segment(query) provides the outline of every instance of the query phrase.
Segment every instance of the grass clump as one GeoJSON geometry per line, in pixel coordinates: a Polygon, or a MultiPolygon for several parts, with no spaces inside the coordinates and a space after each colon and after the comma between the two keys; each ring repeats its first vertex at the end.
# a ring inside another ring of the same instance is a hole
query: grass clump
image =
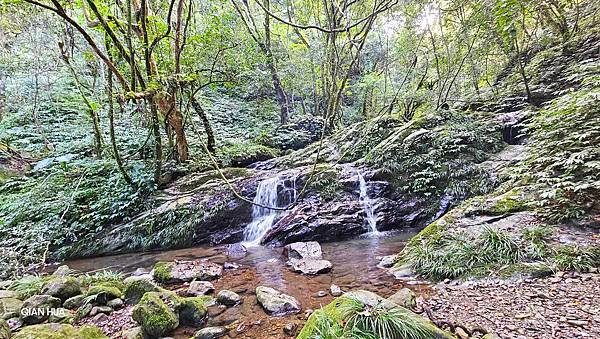
{"type": "Polygon", "coordinates": [[[43,287],[47,280],[46,278],[41,276],[35,275],[26,275],[12,283],[9,289],[14,291],[18,293],[22,298],[28,298],[32,296],[40,293],[43,287]]]}
{"type": "MultiPolygon", "coordinates": [[[[415,314],[397,305],[382,299],[365,301],[362,296],[350,294],[338,298],[329,304],[313,313],[297,337],[299,339],[320,338],[318,339],[349,338],[395,339],[409,339],[444,338],[444,332],[438,329],[434,325],[415,314]]],[[[376,295],[365,291],[358,291],[357,293],[368,293],[367,297],[372,294],[375,298],[380,298],[376,295]]]]}
{"type": "Polygon", "coordinates": [[[564,245],[555,248],[552,260],[556,267],[561,270],[588,271],[592,268],[596,268],[600,267],[600,247],[580,247],[572,245],[564,245]]]}
{"type": "Polygon", "coordinates": [[[115,271],[109,270],[101,270],[103,271],[96,272],[92,274],[85,274],[82,279],[83,285],[92,285],[94,284],[108,282],[118,283],[122,282],[124,277],[123,273],[115,271]]]}

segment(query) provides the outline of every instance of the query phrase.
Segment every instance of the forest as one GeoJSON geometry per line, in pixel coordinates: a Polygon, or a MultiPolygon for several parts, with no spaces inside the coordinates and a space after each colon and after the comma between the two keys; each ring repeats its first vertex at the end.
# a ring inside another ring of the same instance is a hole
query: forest
{"type": "Polygon", "coordinates": [[[600,338],[600,121],[600,1],[591,0],[0,0],[0,339],[298,338],[303,339],[600,338]]]}

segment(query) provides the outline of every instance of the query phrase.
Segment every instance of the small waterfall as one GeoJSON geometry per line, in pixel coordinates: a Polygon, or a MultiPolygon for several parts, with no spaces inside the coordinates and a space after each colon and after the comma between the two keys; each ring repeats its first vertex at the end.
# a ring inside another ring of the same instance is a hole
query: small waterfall
{"type": "Polygon", "coordinates": [[[368,187],[367,183],[359,170],[357,170],[359,181],[360,195],[359,200],[363,206],[366,216],[365,220],[366,220],[369,230],[371,234],[375,235],[379,234],[376,225],[376,215],[374,206],[373,201],[368,195],[367,191],[368,187]]]}
{"type": "Polygon", "coordinates": [[[282,211],[273,208],[278,208],[283,207],[295,201],[297,193],[296,186],[296,177],[292,181],[292,187],[287,187],[285,180],[279,176],[276,176],[262,181],[258,184],[256,195],[253,200],[252,221],[244,230],[244,244],[251,246],[259,245],[262,239],[275,223],[280,215],[282,211]],[[281,184],[283,186],[281,197],[278,191],[281,184]]]}

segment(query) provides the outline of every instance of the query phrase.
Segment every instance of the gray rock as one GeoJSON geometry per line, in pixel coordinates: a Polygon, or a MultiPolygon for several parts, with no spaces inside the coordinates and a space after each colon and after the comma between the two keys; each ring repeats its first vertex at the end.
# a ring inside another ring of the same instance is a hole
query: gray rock
{"type": "Polygon", "coordinates": [[[131,276],[139,276],[146,275],[150,273],[147,269],[143,268],[137,268],[133,273],[132,271],[131,276]]]}
{"type": "Polygon", "coordinates": [[[214,291],[215,290],[214,286],[211,282],[205,281],[195,281],[191,282],[188,288],[186,293],[191,296],[200,296],[208,294],[214,291]]]}
{"type": "Polygon", "coordinates": [[[343,293],[343,292],[340,287],[334,284],[333,283],[330,287],[330,294],[335,297],[338,297],[342,295],[343,293]]]}
{"type": "Polygon", "coordinates": [[[322,259],[322,252],[321,247],[319,243],[315,241],[311,241],[309,242],[298,242],[289,244],[284,247],[284,253],[290,260],[295,259],[322,259]]]}
{"type": "Polygon", "coordinates": [[[321,273],[325,273],[330,271],[332,267],[331,261],[320,259],[314,259],[308,258],[306,259],[291,259],[288,263],[291,267],[293,271],[298,272],[305,274],[313,275],[321,273]]]}
{"type": "Polygon", "coordinates": [[[146,274],[138,275],[133,275],[128,277],[123,280],[123,283],[127,285],[135,281],[146,280],[144,281],[154,282],[153,277],[151,274],[147,273],[146,274]]]}
{"type": "Polygon", "coordinates": [[[292,313],[297,313],[301,311],[301,305],[294,297],[284,294],[272,288],[261,286],[257,286],[256,291],[257,299],[260,305],[270,314],[276,316],[280,316],[292,313]]]}
{"type": "Polygon", "coordinates": [[[122,330],[122,331],[118,333],[117,337],[119,338],[126,339],[142,339],[146,338],[141,327],[134,327],[134,328],[122,330]]]}
{"type": "Polygon", "coordinates": [[[295,323],[289,323],[284,326],[283,331],[287,336],[294,336],[296,333],[298,325],[295,323]]]}
{"type": "Polygon", "coordinates": [[[382,268],[389,268],[393,266],[397,258],[397,256],[395,255],[388,255],[390,256],[386,256],[382,257],[377,267],[382,268]]]}
{"type": "Polygon", "coordinates": [[[0,290],[3,289],[8,289],[13,283],[14,282],[10,280],[6,280],[4,281],[0,281],[0,290]]]}
{"type": "Polygon", "coordinates": [[[22,320],[18,317],[14,317],[16,318],[11,318],[7,320],[7,324],[9,325],[11,331],[15,331],[19,329],[24,325],[22,320]]]}
{"type": "Polygon", "coordinates": [[[5,298],[0,300],[0,319],[7,319],[20,316],[20,311],[24,302],[15,298],[5,298]]]}
{"type": "Polygon", "coordinates": [[[124,305],[124,301],[122,299],[118,298],[108,301],[106,306],[107,306],[115,310],[121,309],[124,305]]]}
{"type": "Polygon", "coordinates": [[[93,317],[101,313],[109,315],[113,312],[113,309],[111,307],[107,306],[94,306],[91,310],[89,314],[90,317],[93,317]]]}
{"type": "Polygon", "coordinates": [[[239,303],[240,303],[241,299],[239,295],[237,293],[227,290],[221,290],[217,295],[217,302],[224,305],[229,306],[233,306],[239,303]]]}
{"type": "Polygon", "coordinates": [[[64,265],[60,266],[55,270],[53,274],[54,276],[63,277],[67,276],[72,273],[72,270],[67,265],[64,265]]]}
{"type": "Polygon", "coordinates": [[[409,265],[403,265],[403,266],[390,268],[390,273],[397,279],[402,279],[414,277],[414,273],[412,269],[409,265]]]}
{"type": "Polygon", "coordinates": [[[325,297],[327,294],[327,292],[323,291],[318,291],[317,296],[320,297],[325,297]]]}
{"type": "Polygon", "coordinates": [[[228,331],[229,330],[225,327],[219,326],[215,327],[207,327],[202,329],[195,333],[193,339],[214,339],[222,337],[226,335],[228,331]]]}
{"type": "Polygon", "coordinates": [[[161,283],[174,283],[189,282],[195,280],[209,280],[207,281],[218,279],[222,274],[222,266],[210,262],[206,260],[197,260],[195,261],[161,262],[156,264],[153,270],[153,276],[155,280],[161,283]]]}
{"type": "Polygon", "coordinates": [[[49,295],[34,295],[23,302],[21,313],[21,318],[25,324],[38,324],[48,319],[51,310],[61,308],[61,300],[57,298],[53,297],[49,295]]]}
{"type": "Polygon", "coordinates": [[[237,269],[241,266],[238,264],[229,262],[225,262],[223,266],[223,268],[227,270],[232,270],[237,269]]]}
{"type": "Polygon", "coordinates": [[[61,299],[62,302],[74,296],[78,295],[82,293],[81,286],[78,280],[72,277],[58,277],[53,279],[44,285],[42,292],[43,294],[52,296],[61,299]]]}
{"type": "Polygon", "coordinates": [[[0,290],[0,299],[9,298],[18,299],[20,298],[19,293],[15,292],[16,291],[4,290],[0,290]]]}
{"type": "Polygon", "coordinates": [[[124,294],[125,302],[128,304],[137,304],[144,294],[148,292],[157,292],[161,289],[150,279],[141,278],[142,276],[138,277],[129,277],[132,278],[137,278],[135,279],[130,279],[126,284],[126,289],[124,294]]]}
{"type": "Polygon", "coordinates": [[[67,322],[69,318],[72,318],[71,314],[67,309],[63,308],[59,308],[52,311],[48,319],[49,324],[50,323],[58,323],[67,322]]]}
{"type": "Polygon", "coordinates": [[[386,299],[406,308],[411,308],[415,306],[416,304],[416,297],[415,293],[411,290],[407,288],[402,288],[391,296],[386,299]]]}
{"type": "Polygon", "coordinates": [[[243,244],[237,243],[233,244],[231,244],[226,246],[226,253],[228,257],[236,259],[242,258],[246,256],[247,254],[247,250],[246,248],[243,244]]]}
{"type": "Polygon", "coordinates": [[[82,306],[84,302],[85,296],[83,295],[79,295],[72,297],[64,301],[63,306],[63,307],[68,309],[70,310],[74,310],[82,306]]]}

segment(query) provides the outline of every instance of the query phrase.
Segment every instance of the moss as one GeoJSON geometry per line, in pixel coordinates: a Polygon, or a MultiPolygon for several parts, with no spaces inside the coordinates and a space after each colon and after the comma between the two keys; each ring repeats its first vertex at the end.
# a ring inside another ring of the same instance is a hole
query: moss
{"type": "Polygon", "coordinates": [[[85,296],[100,295],[104,295],[110,298],[122,298],[123,294],[124,284],[119,282],[120,283],[112,282],[104,282],[93,285],[89,288],[85,296]]]}
{"type": "Polygon", "coordinates": [[[108,338],[101,330],[94,326],[89,325],[85,325],[79,328],[76,328],[68,324],[61,324],[52,323],[48,324],[44,324],[24,327],[11,338],[16,339],[61,339],[65,338],[80,339],[101,339],[108,338]]]}
{"type": "Polygon", "coordinates": [[[180,313],[179,312],[181,324],[188,326],[196,327],[200,327],[206,322],[208,315],[206,304],[206,299],[202,297],[192,297],[188,298],[185,298],[181,304],[180,313]]]}
{"type": "Polygon", "coordinates": [[[132,281],[127,284],[124,295],[125,301],[129,304],[137,304],[146,292],[157,292],[161,289],[157,285],[150,281],[146,279],[138,279],[132,281]]]}
{"type": "Polygon", "coordinates": [[[145,333],[152,337],[161,337],[175,330],[179,325],[179,320],[178,316],[161,297],[161,293],[151,292],[145,294],[137,305],[133,308],[132,317],[142,328],[145,333]]]}
{"type": "Polygon", "coordinates": [[[155,280],[161,283],[165,283],[171,281],[173,278],[172,272],[171,272],[173,267],[173,263],[169,262],[158,262],[154,265],[153,270],[153,276],[155,280]]]}
{"type": "Polygon", "coordinates": [[[527,209],[526,201],[522,197],[522,196],[514,191],[510,191],[502,195],[495,199],[493,205],[489,207],[489,211],[497,215],[512,213],[523,211],[527,209]]]}

